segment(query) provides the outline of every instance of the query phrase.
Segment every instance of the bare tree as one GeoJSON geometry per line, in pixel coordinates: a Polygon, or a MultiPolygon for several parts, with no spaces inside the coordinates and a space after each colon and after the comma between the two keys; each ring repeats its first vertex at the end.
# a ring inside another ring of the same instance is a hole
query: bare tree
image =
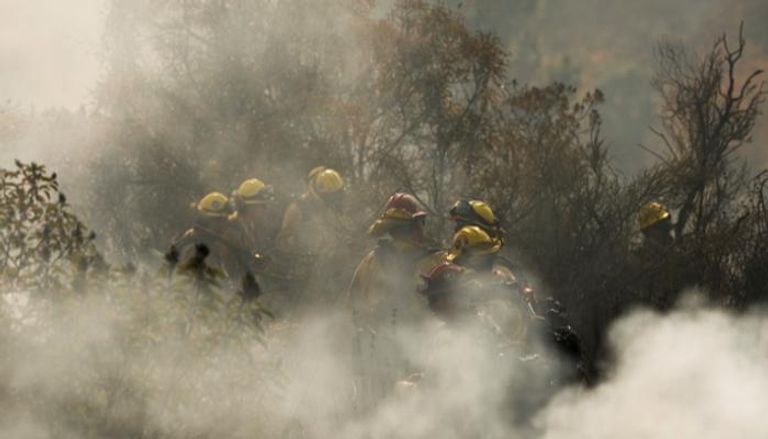
{"type": "Polygon", "coordinates": [[[750,136],[765,96],[764,82],[759,81],[763,70],[756,70],[744,75],[737,73],[737,65],[743,56],[746,45],[741,25],[736,48],[730,45],[725,34],[718,38],[710,52],[698,60],[685,48],[668,42],[660,44],[657,51],[659,69],[653,83],[662,98],[662,130],[654,130],[663,143],[665,149],[655,154],[672,174],[672,196],[681,209],[675,231],[679,237],[687,230],[701,234],[716,221],[743,188],[746,180],[741,168],[736,166],[734,153],[751,140],[750,136]]]}

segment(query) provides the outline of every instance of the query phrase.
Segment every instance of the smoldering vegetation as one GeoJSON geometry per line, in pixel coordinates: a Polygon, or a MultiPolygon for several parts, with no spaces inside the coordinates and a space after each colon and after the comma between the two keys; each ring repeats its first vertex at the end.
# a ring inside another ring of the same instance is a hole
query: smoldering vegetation
{"type": "Polygon", "coordinates": [[[31,116],[13,105],[3,107],[0,134],[2,145],[40,147],[50,168],[20,162],[0,171],[0,274],[5,302],[1,323],[0,432],[9,437],[589,437],[667,435],[682,437],[764,436],[756,409],[763,404],[766,320],[756,308],[766,300],[767,223],[766,175],[743,160],[765,97],[762,72],[752,68],[740,29],[729,29],[729,39],[711,34],[713,44],[703,52],[665,41],[656,47],[654,85],[660,104],[647,149],[654,162],[630,177],[617,172],[603,136],[602,92],[560,83],[533,86],[515,82],[508,53],[495,35],[472,30],[457,11],[422,1],[401,1],[390,8],[364,1],[219,1],[167,2],[114,0],[109,3],[105,41],[107,71],[95,90],[96,107],[81,112],[51,111],[31,116]],[[443,212],[460,196],[489,200],[507,231],[507,255],[542,295],[559,298],[583,341],[594,388],[551,386],[560,372],[520,361],[521,352],[502,352],[494,340],[469,328],[446,329],[430,319],[421,326],[399,328],[386,343],[407,356],[414,376],[375,404],[362,407],[356,391],[365,372],[355,368],[355,332],[341,306],[298,318],[277,317],[242,288],[237,292],[203,264],[189,264],[177,275],[179,261],[162,257],[171,239],[190,225],[189,204],[213,189],[228,193],[243,179],[256,176],[276,186],[278,211],[302,191],[305,172],[319,164],[335,167],[347,178],[349,189],[340,215],[347,219],[332,249],[349,273],[369,245],[364,232],[389,194],[398,189],[414,193],[432,214],[428,226],[436,245],[446,245],[449,226],[443,212]],[[649,200],[662,200],[676,216],[674,249],[649,260],[638,257],[637,209],[649,200]],[[681,290],[696,285],[705,305],[676,309],[681,290]],[[666,413],[681,413],[673,422],[657,422],[666,413]]]}

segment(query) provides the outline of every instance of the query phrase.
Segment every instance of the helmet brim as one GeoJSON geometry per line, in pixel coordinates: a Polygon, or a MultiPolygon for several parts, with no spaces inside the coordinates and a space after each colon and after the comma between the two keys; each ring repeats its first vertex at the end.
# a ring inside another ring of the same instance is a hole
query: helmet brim
{"type": "Polygon", "coordinates": [[[260,206],[269,204],[274,200],[270,199],[252,199],[250,200],[243,200],[241,201],[242,205],[247,206],[260,206]]]}
{"type": "Polygon", "coordinates": [[[379,218],[370,226],[368,230],[368,234],[373,237],[380,237],[386,234],[396,228],[406,226],[414,223],[413,219],[406,219],[379,218]]]}
{"type": "Polygon", "coordinates": [[[469,250],[458,248],[454,248],[449,251],[446,256],[446,261],[453,262],[466,252],[470,253],[476,256],[482,256],[486,255],[495,254],[499,252],[503,245],[503,241],[497,240],[493,245],[486,248],[476,248],[469,250]]]}
{"type": "Polygon", "coordinates": [[[644,231],[649,229],[663,222],[671,219],[671,212],[665,212],[656,218],[652,221],[647,221],[639,226],[640,231],[644,231]]]}

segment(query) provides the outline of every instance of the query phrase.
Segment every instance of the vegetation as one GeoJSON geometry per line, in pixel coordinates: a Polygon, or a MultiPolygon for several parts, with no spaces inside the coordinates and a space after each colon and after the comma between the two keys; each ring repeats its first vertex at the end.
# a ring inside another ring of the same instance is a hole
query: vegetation
{"type": "Polygon", "coordinates": [[[69,211],[65,195],[59,191],[55,173],[49,174],[45,167],[34,163],[26,165],[16,161],[16,170],[0,170],[0,276],[6,289],[25,291],[30,289],[44,290],[61,288],[66,281],[73,278],[67,274],[69,267],[83,273],[90,268],[98,269],[103,267],[104,262],[92,243],[95,236],[69,211]]]}
{"type": "MultiPolygon", "coordinates": [[[[0,377],[0,398],[5,414],[0,432],[24,438],[41,430],[57,437],[141,437],[145,438],[188,437],[193,434],[232,435],[222,426],[206,432],[215,425],[207,416],[237,417],[236,399],[211,397],[237,391],[244,399],[243,386],[254,392],[246,397],[261,399],[268,390],[255,386],[261,376],[251,374],[257,362],[254,355],[264,341],[263,322],[271,316],[249,293],[247,281],[238,295],[222,288],[220,272],[206,264],[207,249],[200,247],[200,256],[188,261],[176,261],[170,254],[166,266],[158,273],[141,272],[132,266],[109,268],[93,246],[94,237],[69,210],[65,196],[59,192],[57,178],[40,165],[18,163],[15,171],[3,171],[1,185],[3,268],[0,289],[4,301],[0,313],[0,377]]],[[[237,424],[259,426],[248,413],[249,421],[237,424]]]]}

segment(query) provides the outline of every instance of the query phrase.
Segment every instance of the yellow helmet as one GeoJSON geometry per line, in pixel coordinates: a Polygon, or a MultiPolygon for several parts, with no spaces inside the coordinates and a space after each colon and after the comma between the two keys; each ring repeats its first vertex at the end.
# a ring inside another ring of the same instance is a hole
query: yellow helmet
{"type": "Polygon", "coordinates": [[[341,191],[344,187],[344,180],[340,173],[335,170],[321,166],[312,169],[308,175],[308,180],[312,191],[319,195],[334,193],[341,191]]]}
{"type": "Polygon", "coordinates": [[[242,182],[242,183],[235,192],[234,195],[238,203],[241,203],[245,205],[252,205],[263,204],[271,200],[272,196],[272,187],[266,184],[258,178],[252,178],[242,182]]]}
{"type": "Polygon", "coordinates": [[[503,240],[491,237],[490,235],[478,226],[465,226],[456,232],[453,238],[453,245],[451,250],[445,258],[449,261],[453,261],[466,252],[473,255],[484,255],[496,253],[500,250],[503,245],[503,240]]]}
{"type": "Polygon", "coordinates": [[[428,215],[416,198],[410,194],[402,192],[396,192],[389,198],[384,207],[384,211],[369,229],[368,234],[375,237],[381,236],[396,227],[409,224],[428,215]]]}
{"type": "Polygon", "coordinates": [[[486,202],[478,200],[470,200],[469,203],[473,211],[480,217],[489,225],[497,224],[498,221],[492,209],[486,202]]]}
{"type": "Polygon", "coordinates": [[[321,172],[327,169],[329,169],[324,166],[318,166],[309,171],[309,172],[306,178],[307,182],[311,182],[314,178],[316,176],[321,172]]]}
{"type": "Polygon", "coordinates": [[[196,205],[196,209],[199,214],[210,217],[228,217],[229,213],[229,199],[223,194],[219,192],[211,192],[201,199],[196,205]]]}
{"type": "Polygon", "coordinates": [[[641,231],[646,229],[664,220],[668,219],[671,215],[667,208],[660,203],[656,202],[649,202],[641,207],[638,212],[637,219],[638,225],[641,231]]]}
{"type": "Polygon", "coordinates": [[[483,201],[477,200],[460,199],[450,209],[449,214],[452,220],[456,222],[459,228],[468,225],[476,225],[481,227],[488,231],[490,229],[499,228],[499,222],[490,205],[483,201]]]}

